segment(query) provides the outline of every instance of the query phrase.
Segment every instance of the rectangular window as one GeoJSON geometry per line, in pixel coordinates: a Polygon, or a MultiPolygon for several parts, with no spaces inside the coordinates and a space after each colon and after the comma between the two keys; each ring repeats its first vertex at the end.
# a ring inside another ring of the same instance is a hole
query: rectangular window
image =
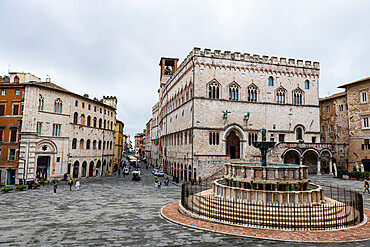
{"type": "Polygon", "coordinates": [[[13,115],[19,115],[19,104],[14,104],[13,107],[13,115]]]}
{"type": "Polygon", "coordinates": [[[362,150],[369,150],[370,148],[370,139],[364,139],[364,144],[362,144],[362,150]]]}
{"type": "Polygon", "coordinates": [[[369,118],[368,117],[364,117],[363,120],[363,127],[365,128],[369,128],[369,118]]]}
{"type": "Polygon", "coordinates": [[[41,135],[42,127],[42,123],[37,123],[37,131],[38,135],[41,135]]]}
{"type": "Polygon", "coordinates": [[[12,127],[11,129],[10,127],[10,142],[16,142],[17,140],[17,128],[12,127]]]}
{"type": "Polygon", "coordinates": [[[53,124],[53,129],[52,136],[60,136],[61,125],[57,124],[53,124]]]}
{"type": "Polygon", "coordinates": [[[312,136],[312,143],[316,143],[316,137],[312,136]]]}
{"type": "Polygon", "coordinates": [[[0,105],[0,116],[4,116],[5,114],[5,105],[0,105]]]}
{"type": "Polygon", "coordinates": [[[330,106],[326,106],[326,112],[329,113],[330,111],[330,106]]]}
{"type": "Polygon", "coordinates": [[[322,132],[325,132],[325,129],[323,125],[322,128],[322,132]]]}
{"type": "Polygon", "coordinates": [[[15,155],[16,149],[12,148],[10,148],[9,151],[9,160],[15,160],[15,155]]]}
{"type": "Polygon", "coordinates": [[[284,140],[285,138],[285,134],[279,134],[279,142],[282,143],[286,140],[284,140]]]}
{"type": "Polygon", "coordinates": [[[15,95],[20,95],[20,90],[16,90],[15,93],[15,95]]]}
{"type": "Polygon", "coordinates": [[[2,94],[0,95],[6,95],[6,90],[2,90],[2,94]]]}
{"type": "MultiPolygon", "coordinates": [[[[2,148],[0,148],[0,162],[2,159],[2,148]]],[[[1,176],[1,171],[0,174],[1,176]]]]}
{"type": "Polygon", "coordinates": [[[367,92],[362,92],[361,95],[361,103],[367,103],[367,92]]]}
{"type": "Polygon", "coordinates": [[[330,125],[330,132],[333,132],[333,125],[330,125]]]}
{"type": "Polygon", "coordinates": [[[4,128],[0,128],[0,142],[2,142],[4,137],[4,128]]]}

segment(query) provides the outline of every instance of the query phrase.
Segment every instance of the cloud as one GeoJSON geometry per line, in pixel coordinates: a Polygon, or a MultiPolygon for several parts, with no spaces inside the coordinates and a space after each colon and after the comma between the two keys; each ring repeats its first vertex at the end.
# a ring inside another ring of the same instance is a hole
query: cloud
{"type": "Polygon", "coordinates": [[[187,1],[75,1],[71,0],[57,1],[38,0],[30,1],[0,1],[0,7],[3,11],[0,17],[0,27],[2,34],[0,41],[0,74],[6,74],[9,63],[12,71],[23,71],[32,73],[45,79],[46,73],[52,77],[52,81],[79,94],[87,93],[92,97],[100,98],[104,95],[116,95],[118,99],[118,116],[125,124],[127,132],[132,135],[141,131],[151,116],[151,108],[158,99],[157,92],[159,85],[159,59],[163,56],[180,58],[180,63],[193,47],[197,47],[254,53],[265,55],[319,61],[321,66],[320,96],[339,91],[338,85],[368,76],[369,62],[365,54],[370,54],[369,42],[370,36],[368,25],[370,18],[368,14],[370,5],[368,1],[321,1],[197,1],[193,0],[187,1]]]}

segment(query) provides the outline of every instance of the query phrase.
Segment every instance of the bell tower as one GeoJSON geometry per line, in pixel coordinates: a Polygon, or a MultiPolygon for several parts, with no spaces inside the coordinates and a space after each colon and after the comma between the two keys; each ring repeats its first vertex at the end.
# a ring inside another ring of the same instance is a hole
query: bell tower
{"type": "Polygon", "coordinates": [[[160,67],[160,80],[159,97],[161,97],[161,92],[163,91],[163,87],[166,85],[167,81],[171,78],[172,74],[176,71],[177,67],[178,58],[171,58],[161,57],[159,65],[160,67]]]}

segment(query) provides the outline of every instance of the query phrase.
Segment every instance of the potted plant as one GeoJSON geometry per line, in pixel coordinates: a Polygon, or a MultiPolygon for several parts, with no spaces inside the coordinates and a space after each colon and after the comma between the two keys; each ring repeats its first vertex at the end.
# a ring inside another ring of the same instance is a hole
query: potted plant
{"type": "Polygon", "coordinates": [[[5,193],[9,192],[13,190],[13,187],[5,187],[0,190],[5,193]]]}
{"type": "Polygon", "coordinates": [[[32,185],[32,189],[35,189],[40,187],[40,184],[39,183],[35,183],[33,184],[32,185]]]}
{"type": "Polygon", "coordinates": [[[25,185],[20,185],[16,187],[16,190],[22,191],[26,189],[28,187],[25,185]]]}

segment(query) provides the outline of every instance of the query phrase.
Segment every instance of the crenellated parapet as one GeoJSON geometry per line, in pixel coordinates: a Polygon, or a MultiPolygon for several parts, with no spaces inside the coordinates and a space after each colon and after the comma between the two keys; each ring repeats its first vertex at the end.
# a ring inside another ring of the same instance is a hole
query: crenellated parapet
{"type": "Polygon", "coordinates": [[[224,59],[228,60],[243,61],[257,63],[273,65],[279,65],[295,67],[300,68],[313,69],[320,70],[320,65],[318,61],[312,62],[308,60],[304,61],[299,59],[297,60],[290,58],[289,59],[282,57],[280,58],[273,56],[270,57],[265,55],[261,56],[257,54],[252,55],[248,53],[233,52],[227,51],[222,52],[221,50],[216,50],[212,51],[211,49],[207,49],[202,50],[199,48],[195,47],[190,54],[196,56],[202,56],[206,57],[224,59]]]}

